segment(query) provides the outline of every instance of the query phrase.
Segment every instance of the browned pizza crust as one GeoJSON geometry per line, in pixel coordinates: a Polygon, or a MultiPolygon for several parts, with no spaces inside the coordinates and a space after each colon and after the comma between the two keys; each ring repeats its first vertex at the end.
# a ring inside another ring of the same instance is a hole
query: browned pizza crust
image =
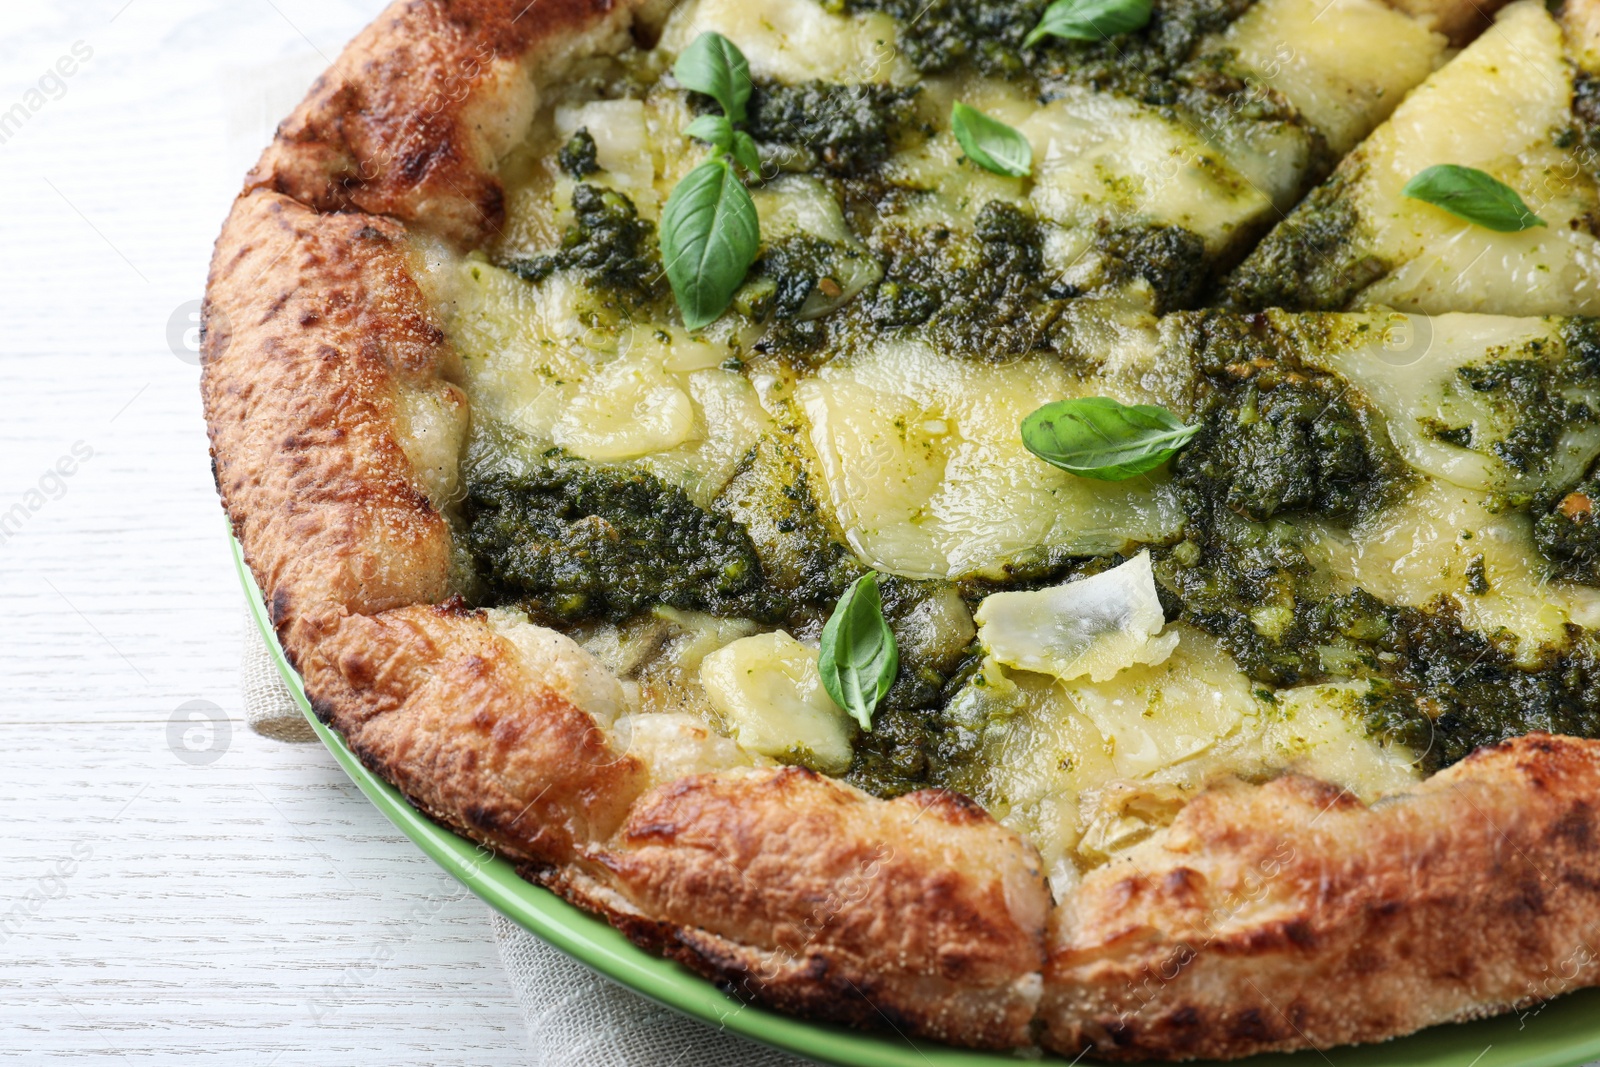
{"type": "Polygon", "coordinates": [[[747,774],[697,777],[665,785],[637,803],[624,827],[597,856],[614,886],[639,912],[671,927],[658,946],[696,969],[786,1009],[859,1025],[892,1024],[944,1040],[1001,1047],[1025,1044],[1037,1001],[1049,899],[1034,852],[970,801],[949,792],[927,791],[884,802],[798,767],[747,774]]]}
{"type": "MultiPolygon", "coordinates": [[[[538,86],[573,56],[623,41],[639,5],[602,0],[413,0],[396,4],[356,40],[285,125],[252,174],[219,239],[208,286],[202,386],[219,489],[284,645],[317,709],[359,757],[437,819],[517,860],[527,874],[737,993],[791,1012],[980,1047],[1044,1046],[1118,1059],[1223,1056],[1387,1037],[1600,981],[1592,951],[1556,986],[1547,979],[1584,944],[1600,883],[1590,797],[1600,791],[1600,743],[1535,736],[1478,754],[1405,795],[1366,808],[1328,785],[1291,777],[1263,786],[1222,782],[1189,804],[1171,827],[1091,874],[1057,907],[1028,845],[962,797],[931,791],[887,802],[800,769],[755,770],[689,778],[648,790],[642,765],[610,741],[616,703],[594,661],[564,637],[451,600],[449,527],[396,429],[405,391],[445,387],[456,361],[414,281],[408,226],[469,245],[495,230],[502,210],[496,166],[537,106],[538,86]]],[[[1451,0],[1433,6],[1445,28],[1464,26],[1475,5],[1451,0]]]]}
{"type": "Polygon", "coordinates": [[[1482,751],[1420,784],[1413,793],[1366,806],[1327,784],[1290,776],[1259,787],[1235,783],[1215,787],[1187,806],[1168,830],[1089,874],[1069,906],[1055,912],[1043,1013],[1048,1045],[1067,1053],[1091,1046],[1102,1059],[1233,1057],[1261,1051],[1379,1040],[1440,1022],[1490,1014],[1600,981],[1600,958],[1589,946],[1600,917],[1600,833],[1595,806],[1600,795],[1600,742],[1536,734],[1482,751]]]}
{"type": "Polygon", "coordinates": [[[279,194],[257,191],[237,200],[215,252],[204,313],[202,383],[216,482],[281,635],[289,648],[309,647],[297,632],[345,612],[374,612],[401,605],[442,600],[447,593],[450,535],[404,455],[394,429],[397,385],[405,378],[432,378],[449,350],[407,269],[404,230],[391,220],[355,215],[321,215],[279,194]]]}
{"type": "Polygon", "coordinates": [[[317,712],[340,732],[353,752],[437,819],[490,844],[513,860],[550,865],[574,862],[588,843],[607,839],[621,823],[645,783],[639,761],[611,749],[592,715],[581,707],[583,686],[559,677],[565,664],[555,655],[531,664],[490,627],[483,613],[451,605],[412,606],[372,615],[349,615],[295,657],[317,712]]]}
{"type": "Polygon", "coordinates": [[[464,245],[480,241],[497,228],[503,217],[502,189],[495,175],[497,162],[521,139],[537,108],[536,74],[542,84],[554,83],[570,56],[620,49],[640,0],[413,0],[395,3],[353,40],[280,129],[247,181],[246,189],[273,189],[320,211],[360,210],[418,224],[464,245]]]}

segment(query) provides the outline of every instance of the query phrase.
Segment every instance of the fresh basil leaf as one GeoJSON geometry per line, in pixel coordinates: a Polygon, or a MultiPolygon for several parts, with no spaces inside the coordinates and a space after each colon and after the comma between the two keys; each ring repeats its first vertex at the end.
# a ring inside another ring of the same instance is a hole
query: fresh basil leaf
{"type": "Polygon", "coordinates": [[[734,159],[752,175],[759,175],[761,170],[761,160],[755,140],[747,133],[741,130],[733,133],[732,146],[731,151],[734,159]]]}
{"type": "Polygon", "coordinates": [[[746,106],[752,87],[747,61],[740,50],[724,36],[714,31],[707,31],[698,36],[679,56],[675,63],[673,73],[678,82],[687,89],[709,95],[720,104],[727,118],[734,123],[743,122],[746,116],[746,106]]]}
{"type": "Polygon", "coordinates": [[[1077,475],[1108,481],[1120,481],[1153,470],[1172,456],[1200,431],[1199,425],[1186,425],[1165,407],[1146,405],[1126,406],[1108,397],[1089,397],[1049,403],[1028,415],[1021,424],[1022,441],[1028,450],[1046,462],[1077,475]]]}
{"type": "Polygon", "coordinates": [[[979,166],[994,173],[1015,177],[1024,177],[1030,175],[1032,163],[1032,149],[1027,139],[1016,129],[957,100],[952,106],[951,128],[965,155],[979,166]]]}
{"type": "Polygon", "coordinates": [[[666,273],[687,328],[698,329],[717,319],[744,278],[759,249],[759,221],[753,201],[726,161],[719,157],[705,161],[682,178],[669,196],[661,217],[660,238],[666,273]]]}
{"type": "Polygon", "coordinates": [[[727,117],[723,115],[703,114],[694,119],[682,132],[685,136],[692,137],[710,144],[721,153],[731,151],[734,141],[734,129],[727,117]]]}
{"type": "Polygon", "coordinates": [[[892,632],[884,619],[875,570],[856,580],[840,599],[822,632],[818,666],[824,687],[833,701],[854,717],[863,730],[870,731],[873,713],[894,682],[899,668],[898,648],[892,632]]]}
{"type": "Polygon", "coordinates": [[[1546,222],[1530,210],[1516,191],[1483,171],[1474,168],[1451,164],[1432,166],[1415,175],[1402,190],[1405,196],[1427,202],[1469,222],[1497,232],[1518,232],[1529,228],[1547,226],[1546,222]]]}
{"type": "Polygon", "coordinates": [[[1024,40],[1024,47],[1031,47],[1048,36],[1077,40],[1093,41],[1141,29],[1149,22],[1152,12],[1152,0],[1056,0],[1046,10],[1037,25],[1024,40]]]}

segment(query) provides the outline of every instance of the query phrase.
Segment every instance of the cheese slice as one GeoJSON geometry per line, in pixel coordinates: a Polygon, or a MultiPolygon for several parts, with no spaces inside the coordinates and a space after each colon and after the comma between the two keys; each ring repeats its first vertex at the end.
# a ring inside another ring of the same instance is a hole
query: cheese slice
{"type": "Polygon", "coordinates": [[[1287,299],[1275,272],[1305,271],[1306,291],[1288,296],[1290,306],[1321,309],[1378,305],[1431,314],[1472,311],[1506,315],[1593,314],[1600,312],[1600,251],[1591,222],[1600,206],[1600,195],[1573,125],[1573,69],[1561,27],[1542,3],[1522,0],[1502,10],[1492,28],[1409,94],[1388,120],[1343,161],[1327,189],[1295,211],[1251,256],[1233,282],[1234,301],[1245,304],[1287,299]],[[1470,223],[1401,191],[1416,174],[1439,163],[1479,168],[1514,189],[1547,225],[1501,234],[1470,223]]]}
{"type": "Polygon", "coordinates": [[[1179,641],[1177,631],[1161,634],[1165,621],[1147,550],[1125,563],[1104,572],[1066,584],[1035,591],[995,593],[985,598],[974,617],[978,625],[978,638],[993,659],[1009,667],[1050,674],[1065,682],[1086,676],[1095,681],[1107,681],[1120,671],[1138,664],[1154,665],[1165,661],[1179,641]]]}

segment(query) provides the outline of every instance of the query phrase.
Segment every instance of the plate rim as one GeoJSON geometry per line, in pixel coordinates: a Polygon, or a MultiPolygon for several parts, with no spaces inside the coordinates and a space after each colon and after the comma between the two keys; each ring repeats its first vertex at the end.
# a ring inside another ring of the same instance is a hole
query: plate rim
{"type": "MultiPolygon", "coordinates": [[[[1014,1067],[1021,1063],[1069,1065],[1069,1061],[1049,1053],[974,1050],[863,1031],[783,1015],[736,999],[685,967],[633,944],[610,924],[516,874],[513,864],[422,814],[392,786],[365,767],[337,735],[316,717],[297,672],[287,661],[242,548],[229,527],[230,550],[250,616],[294,702],[323,745],[368,800],[424,854],[495,911],[589,969],[639,995],[718,1030],[727,1030],[763,1045],[834,1067],[1014,1067]]],[[[1233,1062],[1251,1067],[1311,1067],[1315,1063],[1334,1064],[1327,1054],[1339,1055],[1344,1067],[1406,1067],[1457,1063],[1455,1056],[1477,1047],[1471,1033],[1503,1028],[1517,1017],[1511,1012],[1469,1022],[1440,1024],[1386,1042],[1256,1056],[1233,1062]]],[[[1546,1033],[1544,1051],[1510,1060],[1484,1060],[1496,1042],[1488,1042],[1476,1059],[1459,1061],[1459,1067],[1497,1067],[1501,1062],[1519,1067],[1580,1067],[1600,1057],[1599,1028],[1573,1040],[1546,1033]]],[[[1599,987],[1563,995],[1540,1006],[1535,1017],[1552,1005],[1574,1008],[1584,999],[1600,998],[1599,987]]],[[[1217,1061],[1191,1061],[1197,1067],[1217,1061]]]]}

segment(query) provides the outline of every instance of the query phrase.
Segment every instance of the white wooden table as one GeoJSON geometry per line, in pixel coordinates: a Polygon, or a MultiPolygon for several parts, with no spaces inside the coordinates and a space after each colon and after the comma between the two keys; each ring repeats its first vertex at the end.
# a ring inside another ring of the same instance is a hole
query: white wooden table
{"type": "Polygon", "coordinates": [[[280,118],[342,44],[382,7],[378,0],[9,0],[0,5],[0,518],[0,969],[0,1057],[24,1062],[281,1064],[510,1064],[526,1060],[525,1032],[491,939],[486,908],[437,870],[365,801],[321,747],[267,741],[246,729],[237,681],[244,618],[208,464],[189,314],[202,292],[210,247],[242,175],[280,118]],[[214,703],[228,723],[214,732],[169,727],[179,707],[196,700],[214,703]]]}

